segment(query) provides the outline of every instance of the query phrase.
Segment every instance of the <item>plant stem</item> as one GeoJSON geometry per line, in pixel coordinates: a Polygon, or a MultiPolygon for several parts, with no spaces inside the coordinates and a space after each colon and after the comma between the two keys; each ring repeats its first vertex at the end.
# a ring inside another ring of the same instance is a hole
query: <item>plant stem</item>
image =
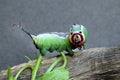
{"type": "Polygon", "coordinates": [[[63,58],[64,62],[65,63],[61,66],[63,67],[66,67],[67,63],[67,60],[65,55],[62,51],[61,54],[63,58]]]}
{"type": "Polygon", "coordinates": [[[27,56],[23,56],[30,61],[33,61],[27,56]]]}
{"type": "Polygon", "coordinates": [[[62,51],[61,53],[62,57],[61,56],[51,65],[45,73],[47,73],[53,70],[53,69],[62,59],[63,56],[64,64],[61,66],[64,67],[65,67],[67,63],[67,60],[65,55],[62,51]]]}
{"type": "Polygon", "coordinates": [[[31,80],[35,80],[37,72],[39,68],[42,61],[42,55],[40,54],[37,60],[36,64],[33,69],[32,71],[32,75],[31,80]]]}
{"type": "Polygon", "coordinates": [[[15,80],[17,80],[17,79],[22,72],[26,69],[31,69],[32,71],[32,66],[31,65],[27,65],[25,66],[21,69],[19,71],[16,75],[15,78],[15,80]]]}
{"type": "Polygon", "coordinates": [[[45,73],[45,74],[53,70],[53,69],[62,59],[62,57],[61,57],[57,58],[57,59],[48,69],[45,73]]]}

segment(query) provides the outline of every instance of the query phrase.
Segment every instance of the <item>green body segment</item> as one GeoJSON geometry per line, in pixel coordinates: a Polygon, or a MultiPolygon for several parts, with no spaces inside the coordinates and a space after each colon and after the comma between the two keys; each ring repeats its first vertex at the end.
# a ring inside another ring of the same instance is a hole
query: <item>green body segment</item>
{"type": "Polygon", "coordinates": [[[53,52],[55,50],[60,52],[64,50],[69,51],[71,55],[73,55],[72,48],[71,50],[70,44],[68,38],[60,37],[58,35],[54,34],[50,34],[46,33],[47,34],[42,34],[35,36],[32,35],[32,37],[36,47],[37,48],[39,49],[42,55],[46,55],[44,54],[48,51],[53,52]]]}

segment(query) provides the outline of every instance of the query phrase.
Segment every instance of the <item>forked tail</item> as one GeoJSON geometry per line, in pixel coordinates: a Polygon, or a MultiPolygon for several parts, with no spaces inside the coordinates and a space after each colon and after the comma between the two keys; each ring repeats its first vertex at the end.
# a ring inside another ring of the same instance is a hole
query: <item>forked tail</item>
{"type": "Polygon", "coordinates": [[[34,40],[35,36],[31,34],[26,30],[25,31],[24,27],[22,27],[21,23],[17,24],[14,24],[12,25],[21,29],[21,30],[30,36],[36,48],[37,48],[36,44],[35,43],[35,38],[34,40]]]}
{"type": "Polygon", "coordinates": [[[32,33],[31,35],[27,30],[23,29],[25,28],[21,25],[21,22],[17,23],[19,24],[14,24],[12,25],[21,29],[21,30],[30,36],[33,41],[32,33]]]}

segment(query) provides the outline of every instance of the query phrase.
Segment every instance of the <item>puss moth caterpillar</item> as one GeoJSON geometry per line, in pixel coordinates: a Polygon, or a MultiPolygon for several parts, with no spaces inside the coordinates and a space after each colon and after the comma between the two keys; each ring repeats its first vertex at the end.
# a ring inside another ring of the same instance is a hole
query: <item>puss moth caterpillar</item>
{"type": "Polygon", "coordinates": [[[28,32],[22,27],[21,29],[30,36],[33,41],[33,42],[37,49],[39,49],[41,54],[44,56],[45,55],[47,51],[53,52],[55,50],[59,52],[63,51],[67,51],[70,56],[73,56],[74,54],[75,53],[71,50],[77,48],[82,49],[80,48],[85,48],[85,44],[87,40],[88,33],[86,28],[82,25],[74,24],[70,29],[70,30],[67,34],[65,33],[53,32],[49,33],[45,33],[37,35],[36,36],[31,34],[28,32]]]}

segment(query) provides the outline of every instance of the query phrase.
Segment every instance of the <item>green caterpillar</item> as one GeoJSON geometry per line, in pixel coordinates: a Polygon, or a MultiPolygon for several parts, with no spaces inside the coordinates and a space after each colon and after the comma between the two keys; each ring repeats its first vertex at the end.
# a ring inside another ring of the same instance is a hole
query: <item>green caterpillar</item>
{"type": "Polygon", "coordinates": [[[31,37],[37,49],[39,49],[41,54],[44,56],[45,55],[47,51],[53,52],[55,50],[59,52],[63,51],[67,51],[71,57],[72,56],[74,55],[74,52],[71,50],[77,48],[82,49],[80,48],[85,48],[85,44],[87,40],[87,37],[88,33],[86,28],[82,25],[74,24],[70,29],[70,30],[67,34],[65,33],[61,33],[55,32],[40,34],[36,36],[31,34],[25,30],[24,30],[23,26],[21,29],[31,37]]]}

